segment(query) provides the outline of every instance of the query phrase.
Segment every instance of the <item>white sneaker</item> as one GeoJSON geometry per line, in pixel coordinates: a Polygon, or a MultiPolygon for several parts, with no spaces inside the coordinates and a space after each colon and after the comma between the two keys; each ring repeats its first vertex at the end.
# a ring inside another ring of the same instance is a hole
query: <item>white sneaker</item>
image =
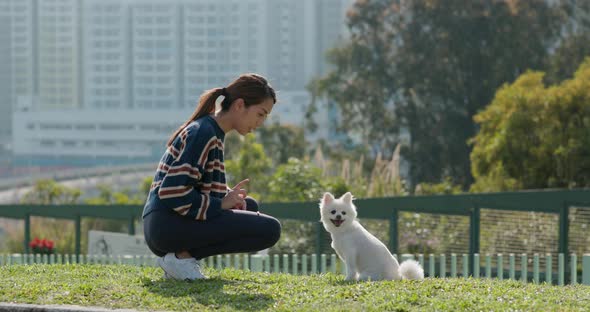
{"type": "Polygon", "coordinates": [[[180,280],[191,280],[202,279],[207,278],[200,272],[200,267],[197,260],[194,258],[178,259],[174,253],[169,253],[162,257],[157,259],[158,264],[164,271],[169,278],[180,280]]]}

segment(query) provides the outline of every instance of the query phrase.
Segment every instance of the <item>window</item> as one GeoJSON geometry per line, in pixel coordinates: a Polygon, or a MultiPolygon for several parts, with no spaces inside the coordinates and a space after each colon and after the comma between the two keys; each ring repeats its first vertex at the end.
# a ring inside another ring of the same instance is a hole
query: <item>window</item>
{"type": "Polygon", "coordinates": [[[71,147],[76,147],[77,145],[76,141],[70,140],[65,140],[67,141],[63,141],[62,144],[63,147],[68,147],[73,148],[71,147]]]}
{"type": "Polygon", "coordinates": [[[101,130],[133,130],[134,126],[133,125],[125,124],[117,124],[111,123],[113,124],[101,124],[100,127],[101,130]]]}
{"type": "Polygon", "coordinates": [[[54,147],[56,144],[56,142],[52,140],[41,140],[40,142],[40,146],[43,147],[47,148],[54,147]]]}
{"type": "Polygon", "coordinates": [[[75,129],[78,130],[95,130],[96,128],[94,124],[77,124],[76,126],[75,124],[75,129]]]}

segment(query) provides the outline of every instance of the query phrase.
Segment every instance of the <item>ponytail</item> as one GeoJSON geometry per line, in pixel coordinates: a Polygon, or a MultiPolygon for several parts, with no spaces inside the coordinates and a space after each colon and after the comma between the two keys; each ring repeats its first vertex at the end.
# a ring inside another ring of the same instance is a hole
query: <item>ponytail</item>
{"type": "Polygon", "coordinates": [[[204,116],[215,112],[215,103],[219,96],[223,96],[224,100],[221,104],[221,111],[227,111],[230,109],[232,102],[238,99],[242,99],[246,107],[261,103],[266,99],[272,99],[273,103],[276,103],[276,95],[274,90],[263,76],[255,74],[243,74],[226,87],[210,89],[201,95],[198,106],[189,119],[181,126],[177,129],[167,142],[167,146],[171,146],[174,140],[184,128],[194,121],[204,116]]]}
{"type": "Polygon", "coordinates": [[[197,119],[215,112],[215,105],[216,101],[219,96],[223,95],[225,88],[216,88],[206,91],[200,98],[199,104],[196,109],[188,120],[174,132],[167,142],[167,146],[171,146],[174,140],[184,128],[197,119]]]}

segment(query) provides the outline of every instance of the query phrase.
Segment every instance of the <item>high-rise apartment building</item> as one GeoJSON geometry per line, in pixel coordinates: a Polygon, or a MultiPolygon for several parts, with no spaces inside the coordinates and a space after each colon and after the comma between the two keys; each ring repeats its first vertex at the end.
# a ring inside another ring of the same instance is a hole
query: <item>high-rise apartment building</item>
{"type": "Polygon", "coordinates": [[[132,59],[130,55],[132,33],[129,28],[130,22],[129,8],[125,1],[113,0],[102,0],[100,1],[83,1],[81,26],[83,94],[84,95],[83,104],[84,108],[90,108],[99,110],[118,109],[132,107],[131,97],[133,82],[131,78],[132,59]]]}
{"type": "Polygon", "coordinates": [[[34,40],[37,48],[33,51],[37,53],[35,59],[37,63],[35,67],[38,86],[39,103],[42,109],[62,109],[81,108],[83,101],[81,82],[82,75],[81,60],[82,56],[81,49],[80,22],[82,18],[80,10],[80,0],[44,0],[42,1],[33,1],[33,18],[34,22],[33,26],[34,40]]]}
{"type": "Polygon", "coordinates": [[[11,47],[9,44],[11,35],[10,26],[10,4],[8,0],[0,0],[0,156],[6,153],[11,135],[11,116],[12,112],[11,101],[11,63],[1,60],[9,60],[11,55],[11,47]]]}
{"type": "Polygon", "coordinates": [[[182,45],[179,34],[182,28],[180,17],[181,11],[177,3],[153,0],[133,3],[130,8],[130,26],[129,30],[132,37],[130,46],[131,52],[131,72],[133,108],[142,109],[171,109],[178,108],[180,101],[180,91],[182,82],[179,78],[179,72],[181,65],[180,53],[182,45]]]}
{"type": "Polygon", "coordinates": [[[198,95],[204,90],[225,85],[235,78],[238,73],[253,72],[264,74],[268,67],[268,39],[265,34],[268,24],[264,18],[268,13],[268,8],[264,5],[265,1],[255,0],[211,0],[195,1],[185,0],[178,3],[182,11],[181,19],[183,26],[181,33],[182,51],[181,55],[182,65],[180,70],[182,83],[182,102],[185,107],[193,108],[198,100],[198,95]]]}
{"type": "Polygon", "coordinates": [[[36,11],[32,1],[6,0],[0,0],[0,100],[0,142],[5,150],[11,145],[12,137],[12,113],[18,104],[18,97],[31,97],[39,92],[36,83],[37,67],[36,56],[37,43],[35,36],[36,21],[35,17],[36,11]]]}
{"type": "Polygon", "coordinates": [[[268,77],[284,90],[303,90],[308,79],[312,76],[317,60],[314,54],[317,44],[316,40],[317,36],[316,28],[317,24],[316,13],[313,6],[314,2],[319,3],[319,1],[307,0],[298,1],[276,0],[267,3],[272,14],[268,14],[267,18],[270,26],[267,31],[267,36],[272,46],[269,46],[268,71],[268,77]]]}
{"type": "Polygon", "coordinates": [[[204,90],[226,85],[243,72],[255,72],[266,76],[279,93],[279,105],[273,110],[274,120],[301,125],[305,109],[310,100],[305,87],[314,76],[325,73],[324,52],[346,34],[344,24],[345,9],[352,0],[132,0],[0,0],[9,5],[8,20],[0,18],[0,23],[9,23],[8,31],[0,35],[10,37],[10,50],[0,56],[10,60],[10,101],[16,109],[14,116],[20,122],[14,126],[14,151],[18,159],[37,159],[61,161],[68,158],[88,155],[106,157],[148,158],[159,157],[161,146],[156,141],[140,139],[145,130],[162,132],[156,138],[168,135],[176,124],[181,124],[195,107],[199,96],[204,90]],[[161,116],[163,111],[171,119],[160,123],[147,115],[161,116]],[[133,152],[124,152],[133,141],[133,152]]]}
{"type": "Polygon", "coordinates": [[[323,75],[329,71],[329,65],[326,60],[325,56],[327,51],[339,43],[345,40],[348,36],[348,29],[345,23],[345,17],[348,11],[353,4],[355,0],[322,0],[317,2],[315,9],[319,17],[317,27],[318,40],[317,38],[318,45],[314,55],[317,55],[318,63],[315,73],[323,75]]]}

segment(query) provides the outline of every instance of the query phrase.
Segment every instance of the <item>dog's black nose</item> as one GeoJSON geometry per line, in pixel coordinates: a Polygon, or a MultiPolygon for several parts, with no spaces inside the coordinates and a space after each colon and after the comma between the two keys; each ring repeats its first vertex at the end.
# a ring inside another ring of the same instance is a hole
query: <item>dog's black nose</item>
{"type": "Polygon", "coordinates": [[[342,216],[341,215],[337,215],[336,218],[338,220],[342,219],[342,216]]]}

